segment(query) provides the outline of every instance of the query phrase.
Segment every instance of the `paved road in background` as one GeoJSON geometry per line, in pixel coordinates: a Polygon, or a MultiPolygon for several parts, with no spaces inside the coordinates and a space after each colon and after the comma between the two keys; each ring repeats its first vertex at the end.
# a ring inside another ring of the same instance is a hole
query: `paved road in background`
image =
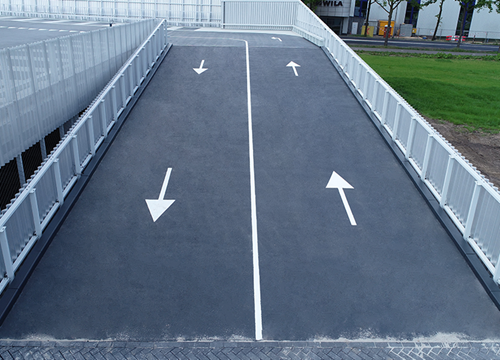
{"type": "MultiPolygon", "coordinates": [[[[0,16],[0,49],[44,40],[57,37],[65,36],[82,32],[87,32],[107,27],[111,24],[101,22],[53,19],[39,18],[24,18],[0,16]]],[[[121,24],[114,24],[116,26],[121,24]]]]}
{"type": "Polygon", "coordinates": [[[261,321],[263,340],[289,340],[382,338],[411,339],[416,337],[496,339],[500,333],[500,312],[495,307],[440,224],[321,49],[298,37],[274,34],[256,34],[180,30],[170,32],[172,48],[41,261],[0,330],[0,338],[127,340],[145,341],[219,339],[225,340],[254,339],[261,321]],[[154,222],[145,199],[175,200],[154,222]],[[260,272],[260,297],[254,281],[256,258],[260,272]],[[261,315],[255,312],[254,298],[261,307],[261,315]],[[255,178],[255,200],[252,193],[252,174],[255,178]],[[258,253],[253,245],[258,235],[258,253]],[[250,117],[248,89],[251,95],[250,117]]]}
{"type": "MultiPolygon", "coordinates": [[[[395,46],[403,48],[417,48],[440,49],[453,50],[457,48],[457,42],[447,42],[439,41],[433,42],[429,40],[396,39],[389,39],[389,46],[395,46]]],[[[348,37],[342,36],[342,39],[350,46],[354,47],[358,45],[369,46],[382,46],[385,40],[381,37],[370,38],[348,37]]],[[[499,45],[476,44],[462,43],[460,49],[473,52],[480,51],[490,51],[497,52],[499,48],[499,45]]]]}

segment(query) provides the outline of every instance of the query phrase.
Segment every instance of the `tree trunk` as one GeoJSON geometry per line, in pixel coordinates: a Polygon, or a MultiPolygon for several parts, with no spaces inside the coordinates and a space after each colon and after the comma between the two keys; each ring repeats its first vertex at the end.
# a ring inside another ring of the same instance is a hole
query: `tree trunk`
{"type": "Polygon", "coordinates": [[[462,40],[462,38],[463,30],[466,18],[466,12],[468,5],[468,3],[466,3],[464,7],[464,12],[462,18],[461,24],[460,25],[460,29],[459,36],[457,44],[457,48],[461,48],[460,47],[462,40]]]}
{"type": "Polygon", "coordinates": [[[384,35],[385,40],[384,41],[384,46],[387,47],[388,45],[388,41],[391,31],[391,26],[392,16],[394,9],[393,4],[391,4],[390,7],[388,19],[387,31],[386,32],[384,35]]]}
{"type": "Polygon", "coordinates": [[[372,0],[368,0],[368,7],[367,12],[365,25],[365,29],[364,36],[366,37],[368,32],[369,20],[370,11],[371,7],[372,0]]]}
{"type": "Polygon", "coordinates": [[[441,22],[442,12],[444,1],[445,0],[441,0],[439,7],[439,12],[437,16],[437,21],[434,33],[432,39],[432,41],[434,41],[436,40],[436,36],[440,22],[441,22]]]}

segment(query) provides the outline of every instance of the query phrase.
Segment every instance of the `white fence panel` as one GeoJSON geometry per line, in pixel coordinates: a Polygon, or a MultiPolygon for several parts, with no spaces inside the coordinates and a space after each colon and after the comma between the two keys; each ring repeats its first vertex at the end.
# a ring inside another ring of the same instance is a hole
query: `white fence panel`
{"type": "MultiPolygon", "coordinates": [[[[160,22],[150,20],[147,25],[151,25],[151,33],[126,62],[112,80],[92,103],[66,136],[52,152],[44,164],[35,173],[15,199],[0,216],[0,277],[4,277],[0,284],[0,293],[4,290],[8,283],[13,280],[16,271],[68,194],[87,164],[94,155],[97,148],[103,141],[116,120],[132,97],[166,46],[166,25],[164,21],[160,22]]],[[[84,42],[79,40],[73,42],[68,37],[60,54],[61,63],[75,61],[69,48],[84,50],[84,42]]],[[[82,72],[88,67],[82,54],[79,64],[67,68],[82,72]]],[[[134,24],[131,28],[132,33],[147,34],[143,27],[134,24]]],[[[120,47],[133,46],[132,42],[121,41],[120,47]]],[[[115,58],[121,57],[122,52],[118,51],[115,58]]],[[[75,76],[69,76],[67,80],[73,81],[75,76]]],[[[59,40],[57,49],[62,44],[59,40]]]]}
{"type": "Polygon", "coordinates": [[[296,17],[297,1],[276,1],[223,1],[224,11],[224,17],[222,26],[229,29],[233,28],[242,29],[265,29],[292,30],[296,17]]]}
{"type": "Polygon", "coordinates": [[[122,21],[129,19],[162,18],[172,25],[215,26],[219,27],[222,21],[221,0],[176,0],[172,1],[150,0],[139,1],[109,0],[77,0],[73,1],[61,0],[0,0],[0,13],[7,15],[19,15],[26,16],[94,20],[112,22],[122,21]]]}
{"type": "Polygon", "coordinates": [[[415,130],[412,144],[411,157],[420,170],[420,172],[422,171],[424,162],[427,143],[429,136],[427,129],[425,129],[421,123],[417,122],[415,125],[415,130]]]}
{"type": "Polygon", "coordinates": [[[0,50],[0,167],[11,160],[84,109],[100,91],[146,35],[154,28],[154,19],[110,28],[102,29],[97,31],[49,40],[43,42],[0,50]]]}
{"type": "Polygon", "coordinates": [[[471,230],[471,238],[475,240],[475,241],[495,267],[499,265],[500,249],[500,204],[491,193],[487,191],[483,191],[479,200],[481,206],[477,209],[474,223],[471,230]]]}
{"type": "Polygon", "coordinates": [[[430,152],[433,156],[429,156],[427,172],[427,178],[435,191],[441,196],[443,191],[445,178],[449,164],[453,164],[455,160],[450,159],[450,153],[435,140],[432,137],[430,148],[430,152]]]}

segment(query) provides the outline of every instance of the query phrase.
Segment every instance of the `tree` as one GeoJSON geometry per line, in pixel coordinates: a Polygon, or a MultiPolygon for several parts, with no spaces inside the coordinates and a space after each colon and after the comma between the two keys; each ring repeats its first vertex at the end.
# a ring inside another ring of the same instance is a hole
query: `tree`
{"type": "Polygon", "coordinates": [[[365,23],[365,27],[364,36],[366,37],[368,33],[369,21],[369,17],[371,8],[371,4],[375,1],[373,0],[368,0],[367,9],[367,11],[365,23]]]}
{"type": "Polygon", "coordinates": [[[456,0],[460,3],[461,9],[462,19],[460,25],[459,38],[457,44],[458,49],[461,44],[466,18],[466,13],[471,12],[477,9],[478,10],[485,8],[488,8],[490,12],[492,11],[494,6],[496,7],[496,10],[499,14],[500,12],[499,4],[500,6],[500,0],[469,0],[466,2],[462,0],[456,0]]]}
{"type": "MultiPolygon", "coordinates": [[[[438,14],[434,16],[438,19],[437,20],[435,28],[432,39],[432,41],[435,41],[436,39],[437,32],[442,19],[442,17],[443,5],[445,0],[439,0],[439,10],[438,14]]],[[[438,0],[428,0],[426,1],[420,5],[420,8],[422,8],[431,4],[433,4],[437,2],[438,0]]]]}
{"type": "Polygon", "coordinates": [[[375,0],[376,3],[382,7],[382,9],[388,13],[388,21],[387,30],[384,35],[384,46],[387,47],[388,45],[388,41],[391,31],[391,27],[392,17],[395,9],[400,5],[403,0],[375,0]]]}
{"type": "Polygon", "coordinates": [[[318,5],[321,4],[322,0],[302,0],[304,4],[310,8],[313,12],[315,12],[318,5]]]}

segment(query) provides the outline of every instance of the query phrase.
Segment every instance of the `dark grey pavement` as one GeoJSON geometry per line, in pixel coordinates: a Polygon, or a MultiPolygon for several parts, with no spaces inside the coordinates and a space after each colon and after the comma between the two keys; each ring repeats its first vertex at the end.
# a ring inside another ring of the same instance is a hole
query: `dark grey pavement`
{"type": "Polygon", "coordinates": [[[405,49],[385,48],[381,48],[361,47],[351,46],[352,49],[356,51],[377,52],[386,52],[406,54],[410,53],[419,54],[436,54],[441,53],[450,54],[458,56],[491,56],[495,54],[487,52],[455,52],[443,50],[425,50],[405,49]]]}
{"type": "MultiPolygon", "coordinates": [[[[86,32],[96,30],[105,27],[109,27],[109,23],[90,21],[66,20],[58,19],[36,18],[24,18],[8,16],[0,16],[0,49],[45,40],[52,38],[70,35],[82,32],[86,32]]],[[[113,26],[118,26],[121,24],[116,24],[113,26]]]]}
{"type": "MultiPolygon", "coordinates": [[[[431,41],[430,38],[423,40],[420,38],[395,38],[389,40],[389,46],[404,48],[434,49],[443,51],[444,49],[453,50],[457,49],[457,43],[449,41],[431,41]]],[[[383,37],[379,36],[371,38],[344,36],[341,37],[349,46],[354,47],[357,45],[370,46],[383,46],[384,42],[383,37]]],[[[471,52],[479,52],[483,51],[498,52],[499,46],[494,44],[484,44],[472,43],[468,41],[461,44],[460,49],[471,52]]]]}
{"type": "MultiPolygon", "coordinates": [[[[184,31],[171,32],[170,38],[174,45],[133,111],[0,329],[0,339],[71,339],[110,340],[109,348],[123,340],[126,347],[133,341],[158,342],[170,340],[254,340],[254,306],[246,64],[243,38],[249,42],[263,335],[264,340],[392,339],[396,341],[422,339],[408,348],[419,349],[430,339],[484,340],[498,354],[497,338],[500,333],[500,314],[389,148],[321,50],[301,38],[282,35],[184,31]],[[176,202],[154,223],[144,200],[158,198],[167,168],[173,168],[165,197],[176,202]],[[339,190],[325,188],[334,170],[354,187],[344,191],[357,225],[350,224],[339,190]],[[192,68],[199,68],[202,61],[206,71],[199,75],[192,68]],[[300,65],[296,70],[286,66],[291,60],[300,65]]],[[[459,343],[458,347],[476,349],[483,343],[459,343]]],[[[356,354],[350,358],[399,358],[356,354]]],[[[108,350],[109,358],[133,358],[125,354],[115,355],[108,350]]],[[[269,348],[287,348],[284,344],[274,343],[269,348]]],[[[312,345],[305,343],[299,346],[307,350],[312,345]]],[[[285,357],[295,358],[288,349],[285,357]]]]}

